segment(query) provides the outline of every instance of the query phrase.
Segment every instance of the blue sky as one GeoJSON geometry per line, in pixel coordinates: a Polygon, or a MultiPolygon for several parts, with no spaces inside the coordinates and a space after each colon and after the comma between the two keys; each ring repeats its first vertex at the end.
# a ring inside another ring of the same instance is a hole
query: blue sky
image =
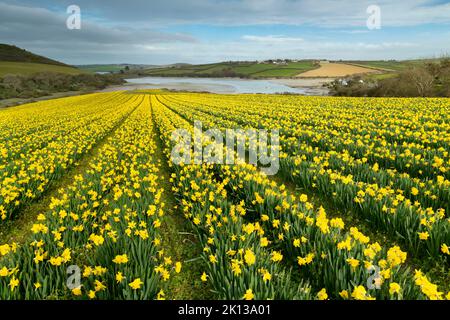
{"type": "Polygon", "coordinates": [[[172,0],[159,1],[137,0],[111,0],[107,1],[77,0],[40,1],[32,0],[0,0],[0,42],[14,44],[35,52],[72,64],[107,63],[125,63],[166,64],[175,62],[204,63],[228,60],[256,60],[274,58],[382,59],[408,59],[441,56],[450,52],[450,1],[434,0],[380,1],[350,0],[172,0]],[[68,30],[64,22],[67,18],[66,7],[73,3],[81,8],[82,30],[68,30]],[[366,9],[371,5],[378,5],[381,13],[380,30],[370,30],[365,23],[370,15],[366,9]]]}

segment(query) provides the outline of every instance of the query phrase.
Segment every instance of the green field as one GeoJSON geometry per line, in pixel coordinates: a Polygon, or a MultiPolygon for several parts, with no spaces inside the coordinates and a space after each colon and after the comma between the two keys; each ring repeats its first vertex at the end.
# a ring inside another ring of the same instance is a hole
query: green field
{"type": "Polygon", "coordinates": [[[406,69],[410,64],[409,62],[397,61],[347,61],[346,63],[363,67],[378,69],[386,71],[400,71],[406,69]]]}
{"type": "Polygon", "coordinates": [[[94,72],[119,72],[124,69],[124,66],[118,65],[87,65],[85,66],[78,66],[79,69],[84,71],[96,73],[94,72]]]}
{"type": "Polygon", "coordinates": [[[6,61],[0,61],[0,77],[9,74],[15,74],[28,75],[40,72],[51,72],[69,74],[79,74],[84,72],[80,70],[72,67],[37,63],[10,62],[6,61]]]}
{"type": "MultiPolygon", "coordinates": [[[[235,77],[259,79],[270,78],[288,78],[295,77],[302,73],[318,68],[319,64],[314,60],[302,60],[297,62],[279,63],[259,63],[255,61],[237,61],[195,65],[187,64],[178,64],[167,66],[143,65],[129,65],[131,74],[138,69],[140,75],[170,77],[214,77],[218,78],[223,77],[235,77]]],[[[420,66],[429,61],[436,61],[436,59],[419,59],[402,61],[392,60],[380,60],[372,61],[364,60],[342,61],[334,61],[336,62],[379,70],[383,74],[376,74],[369,76],[372,78],[381,79],[393,77],[399,72],[415,66],[420,66]]],[[[94,65],[76,66],[82,70],[92,72],[119,72],[125,68],[125,64],[112,64],[108,65],[94,65]]]]}
{"type": "Polygon", "coordinates": [[[149,69],[144,71],[146,75],[157,76],[165,76],[208,77],[223,77],[230,76],[256,78],[285,77],[292,77],[309,70],[316,68],[316,66],[312,60],[304,60],[306,61],[295,62],[291,62],[284,65],[270,64],[251,62],[228,62],[209,64],[195,65],[191,65],[153,69],[149,69]]]}
{"type": "Polygon", "coordinates": [[[398,73],[394,72],[386,72],[388,73],[383,73],[379,74],[375,73],[367,74],[366,73],[365,78],[376,80],[383,80],[393,78],[398,76],[398,73]]]}
{"type": "Polygon", "coordinates": [[[345,61],[345,63],[371,68],[378,69],[384,71],[402,71],[408,68],[425,64],[427,62],[436,62],[440,59],[420,59],[416,60],[411,60],[399,61],[393,60],[381,61],[345,61]]]}

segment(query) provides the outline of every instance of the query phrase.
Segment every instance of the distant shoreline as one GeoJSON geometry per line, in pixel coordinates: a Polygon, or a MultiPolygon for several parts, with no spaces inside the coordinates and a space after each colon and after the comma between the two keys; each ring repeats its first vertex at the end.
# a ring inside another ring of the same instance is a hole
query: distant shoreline
{"type": "Polygon", "coordinates": [[[229,77],[225,78],[171,77],[141,77],[125,79],[130,81],[126,84],[109,87],[99,92],[108,92],[116,90],[131,90],[154,89],[165,89],[177,91],[198,92],[207,92],[219,94],[237,94],[241,93],[246,94],[256,93],[269,94],[288,94],[311,95],[318,95],[320,96],[329,95],[329,90],[324,85],[334,80],[334,78],[325,79],[321,78],[301,78],[281,79],[277,78],[265,79],[246,79],[229,77]],[[146,83],[144,78],[153,79],[146,83]],[[139,80],[132,83],[131,80],[139,80]],[[142,79],[142,83],[138,81],[142,79]]]}
{"type": "MultiPolygon", "coordinates": [[[[103,89],[88,91],[80,91],[62,92],[36,98],[17,98],[1,100],[0,103],[0,109],[41,101],[55,99],[65,97],[88,94],[95,92],[103,92],[122,91],[146,89],[159,87],[146,84],[140,84],[126,83],[122,85],[112,85],[103,89]]],[[[319,93],[316,95],[329,95],[328,89],[323,87],[324,84],[332,82],[335,78],[279,78],[257,79],[246,79],[231,77],[225,78],[203,78],[206,79],[218,79],[241,80],[243,81],[250,80],[256,81],[263,80],[285,85],[294,88],[310,90],[319,93]]],[[[173,90],[199,92],[206,92],[205,88],[194,84],[185,83],[182,88],[170,87],[165,89],[173,90]]],[[[227,86],[222,86],[222,92],[216,94],[233,94],[232,88],[227,88],[227,86]]],[[[174,77],[172,78],[187,79],[190,77],[174,77]]]]}

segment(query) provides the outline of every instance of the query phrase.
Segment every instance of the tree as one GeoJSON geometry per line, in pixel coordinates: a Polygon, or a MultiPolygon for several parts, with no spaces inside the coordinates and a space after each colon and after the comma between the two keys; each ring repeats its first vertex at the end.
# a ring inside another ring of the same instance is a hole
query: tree
{"type": "Polygon", "coordinates": [[[423,97],[428,96],[432,93],[434,85],[434,81],[435,79],[432,74],[431,74],[424,68],[414,68],[404,72],[402,75],[406,81],[411,83],[416,89],[419,96],[423,97]]]}

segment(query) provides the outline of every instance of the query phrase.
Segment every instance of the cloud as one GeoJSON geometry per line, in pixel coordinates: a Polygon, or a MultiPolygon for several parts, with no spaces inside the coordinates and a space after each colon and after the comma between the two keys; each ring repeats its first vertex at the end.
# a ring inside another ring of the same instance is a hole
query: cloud
{"type": "Polygon", "coordinates": [[[161,1],[135,0],[131,1],[115,0],[102,1],[82,0],[0,0],[0,42],[12,43],[40,54],[72,64],[133,62],[138,63],[161,64],[180,62],[202,63],[229,60],[249,60],[275,58],[381,59],[397,59],[436,55],[450,51],[449,35],[445,26],[450,25],[450,3],[438,0],[415,0],[403,1],[381,0],[375,1],[381,8],[381,31],[370,31],[366,28],[367,8],[373,0],[205,0],[167,0],[161,1]],[[74,3],[81,7],[82,30],[67,30],[66,25],[66,7],[74,3]],[[430,29],[419,32],[420,27],[427,24],[438,25],[441,29],[437,33],[430,29]],[[192,34],[182,31],[191,29],[192,34]],[[217,34],[212,34],[212,30],[217,30],[217,34]]]}
{"type": "Polygon", "coordinates": [[[275,58],[279,57],[286,58],[316,58],[317,56],[330,57],[338,59],[348,56],[351,51],[357,51],[361,56],[366,55],[371,51],[379,53],[388,49],[393,50],[401,48],[413,48],[418,45],[408,42],[359,42],[332,40],[306,40],[302,38],[290,37],[279,35],[270,35],[264,36],[250,35],[246,35],[241,38],[247,43],[240,43],[241,47],[250,48],[254,55],[256,52],[259,58],[275,58]]]}
{"type": "Polygon", "coordinates": [[[283,44],[288,43],[303,42],[304,40],[303,38],[295,37],[289,37],[281,35],[269,35],[265,36],[249,35],[246,35],[242,36],[243,41],[244,40],[252,41],[256,42],[272,44],[283,44]]]}
{"type": "Polygon", "coordinates": [[[44,39],[50,39],[60,41],[73,41],[90,42],[94,41],[100,44],[113,44],[118,42],[132,44],[145,43],[151,41],[163,42],[180,41],[192,42],[196,40],[189,35],[165,33],[144,29],[137,29],[129,26],[107,27],[83,20],[81,30],[69,30],[66,26],[66,22],[67,16],[60,15],[45,9],[16,6],[0,3],[0,18],[2,29],[1,39],[15,39],[32,40],[37,38],[44,39]]]}
{"type": "MultiPolygon", "coordinates": [[[[0,2],[0,42],[10,43],[24,46],[41,54],[46,53],[51,57],[57,58],[56,52],[66,52],[68,56],[73,57],[86,55],[90,53],[95,55],[116,56],[121,53],[125,55],[129,53],[130,49],[155,43],[185,42],[192,43],[198,41],[190,35],[177,33],[166,33],[145,28],[137,29],[129,25],[117,26],[103,26],[93,22],[82,20],[81,30],[69,30],[66,26],[67,16],[57,14],[46,9],[11,5],[0,2]]],[[[67,60],[74,61],[72,58],[67,60]]]]}
{"type": "MultiPolygon", "coordinates": [[[[255,25],[277,23],[282,24],[301,25],[305,24],[324,27],[365,26],[368,15],[366,11],[369,5],[375,4],[380,6],[382,15],[382,22],[384,26],[410,26],[428,23],[450,23],[450,5],[449,1],[419,0],[398,1],[388,0],[339,0],[207,0],[169,0],[161,1],[133,0],[132,2],[120,0],[97,1],[87,0],[49,0],[40,2],[50,7],[62,10],[74,2],[81,7],[83,11],[99,18],[111,21],[132,22],[138,24],[155,25],[162,24],[181,24],[186,23],[228,25],[255,25]]],[[[17,0],[12,3],[20,3],[31,6],[36,6],[36,0],[17,0]]]]}
{"type": "Polygon", "coordinates": [[[415,53],[427,55],[427,52],[418,50],[426,49],[417,44],[406,42],[384,42],[380,43],[360,42],[355,43],[344,41],[318,41],[308,40],[287,42],[280,44],[262,41],[254,41],[254,37],[248,36],[238,41],[201,42],[193,44],[184,43],[182,44],[167,44],[158,48],[151,48],[156,51],[161,55],[176,56],[178,52],[182,52],[183,61],[191,63],[224,61],[231,60],[261,60],[277,58],[304,59],[315,59],[319,58],[336,59],[353,59],[357,60],[368,59],[392,59],[413,58],[415,53]]]}
{"type": "Polygon", "coordinates": [[[363,30],[360,29],[356,30],[345,30],[339,31],[343,33],[354,34],[366,34],[372,32],[369,30],[363,30]]]}

